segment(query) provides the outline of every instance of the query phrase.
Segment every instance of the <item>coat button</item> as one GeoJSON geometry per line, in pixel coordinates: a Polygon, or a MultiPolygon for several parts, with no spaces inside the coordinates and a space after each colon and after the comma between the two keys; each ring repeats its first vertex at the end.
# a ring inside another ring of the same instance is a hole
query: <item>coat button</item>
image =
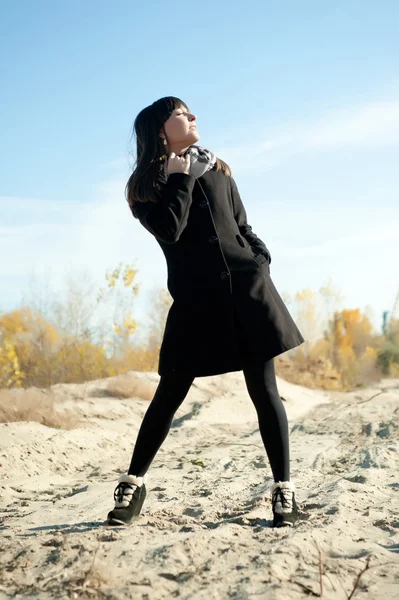
{"type": "Polygon", "coordinates": [[[207,206],[208,204],[208,203],[205,199],[203,202],[202,200],[199,204],[200,207],[203,208],[207,206]]]}
{"type": "Polygon", "coordinates": [[[212,236],[210,237],[209,238],[209,243],[213,243],[217,241],[218,240],[218,236],[212,236]]]}
{"type": "Polygon", "coordinates": [[[236,238],[239,244],[243,247],[245,247],[245,244],[243,240],[240,235],[236,235],[236,238]]]}
{"type": "Polygon", "coordinates": [[[222,273],[221,271],[220,277],[223,279],[227,278],[228,276],[229,278],[229,272],[225,271],[223,271],[222,273]]]}

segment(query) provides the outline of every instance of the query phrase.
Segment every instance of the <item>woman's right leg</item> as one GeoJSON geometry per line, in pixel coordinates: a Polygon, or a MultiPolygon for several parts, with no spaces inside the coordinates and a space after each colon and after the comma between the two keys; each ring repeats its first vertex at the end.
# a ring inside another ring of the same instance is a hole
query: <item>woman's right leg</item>
{"type": "Polygon", "coordinates": [[[182,403],[187,395],[195,376],[188,373],[169,373],[161,377],[153,399],[150,404],[146,412],[139,430],[128,473],[133,475],[140,476],[144,475],[147,471],[156,454],[167,436],[175,413],[182,403]]]}

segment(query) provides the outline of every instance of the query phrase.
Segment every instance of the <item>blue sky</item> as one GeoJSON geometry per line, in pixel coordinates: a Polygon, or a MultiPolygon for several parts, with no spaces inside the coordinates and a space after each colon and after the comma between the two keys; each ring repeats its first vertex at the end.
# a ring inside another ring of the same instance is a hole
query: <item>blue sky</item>
{"type": "Polygon", "coordinates": [[[399,43],[397,33],[399,6],[395,1],[275,2],[153,2],[88,0],[2,2],[0,20],[1,129],[0,160],[0,311],[19,306],[32,275],[62,279],[65,272],[85,268],[102,285],[104,271],[120,262],[136,264],[142,286],[135,313],[138,320],[145,314],[147,293],[154,286],[166,287],[166,262],[157,242],[132,216],[124,198],[124,189],[133,161],[134,143],[131,137],[134,118],[141,109],[166,94],[181,97],[196,114],[201,145],[212,149],[231,166],[252,227],[272,252],[271,276],[279,291],[287,296],[307,287],[316,291],[330,279],[343,296],[341,307],[368,310],[376,329],[380,330],[383,310],[391,311],[399,288],[399,43]]]}

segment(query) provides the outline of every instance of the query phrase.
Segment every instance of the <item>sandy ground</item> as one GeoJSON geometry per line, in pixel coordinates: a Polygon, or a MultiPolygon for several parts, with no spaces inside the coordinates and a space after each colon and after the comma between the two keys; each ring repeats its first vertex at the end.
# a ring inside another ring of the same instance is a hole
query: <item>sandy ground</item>
{"type": "MultiPolygon", "coordinates": [[[[326,392],[306,389],[278,378],[279,391],[284,400],[290,424],[291,456],[291,479],[295,482],[301,519],[294,528],[273,529],[269,487],[273,480],[258,428],[255,410],[246,390],[242,371],[195,380],[172,424],[171,431],[149,469],[148,493],[140,518],[128,528],[105,526],[106,513],[114,506],[113,493],[119,474],[127,470],[139,426],[149,401],[108,397],[104,393],[107,380],[78,385],[56,385],[57,410],[81,416],[83,426],[70,430],[55,429],[33,422],[0,423],[0,598],[79,598],[142,599],[179,598],[244,600],[254,598],[287,600],[314,597],[336,600],[350,598],[391,599],[399,597],[399,427],[399,380],[382,380],[370,388],[352,393],[326,392]]],[[[155,385],[160,377],[155,373],[138,374],[155,385]]]]}

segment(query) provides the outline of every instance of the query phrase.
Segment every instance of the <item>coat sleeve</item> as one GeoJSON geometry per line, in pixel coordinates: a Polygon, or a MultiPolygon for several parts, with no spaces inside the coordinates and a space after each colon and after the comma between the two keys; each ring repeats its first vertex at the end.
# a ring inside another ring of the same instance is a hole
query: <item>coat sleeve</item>
{"type": "Polygon", "coordinates": [[[252,227],[247,223],[247,215],[237,187],[237,185],[233,177],[230,177],[230,181],[234,215],[234,217],[238,225],[241,234],[248,242],[257,254],[264,254],[268,259],[271,264],[271,256],[270,252],[263,241],[252,231],[252,227]]]}
{"type": "Polygon", "coordinates": [[[165,243],[171,244],[176,243],[187,224],[190,207],[192,203],[192,192],[195,181],[195,177],[189,174],[183,173],[171,173],[168,178],[162,192],[162,197],[159,202],[135,202],[132,209],[133,215],[137,217],[143,226],[159,240],[165,243]]]}

